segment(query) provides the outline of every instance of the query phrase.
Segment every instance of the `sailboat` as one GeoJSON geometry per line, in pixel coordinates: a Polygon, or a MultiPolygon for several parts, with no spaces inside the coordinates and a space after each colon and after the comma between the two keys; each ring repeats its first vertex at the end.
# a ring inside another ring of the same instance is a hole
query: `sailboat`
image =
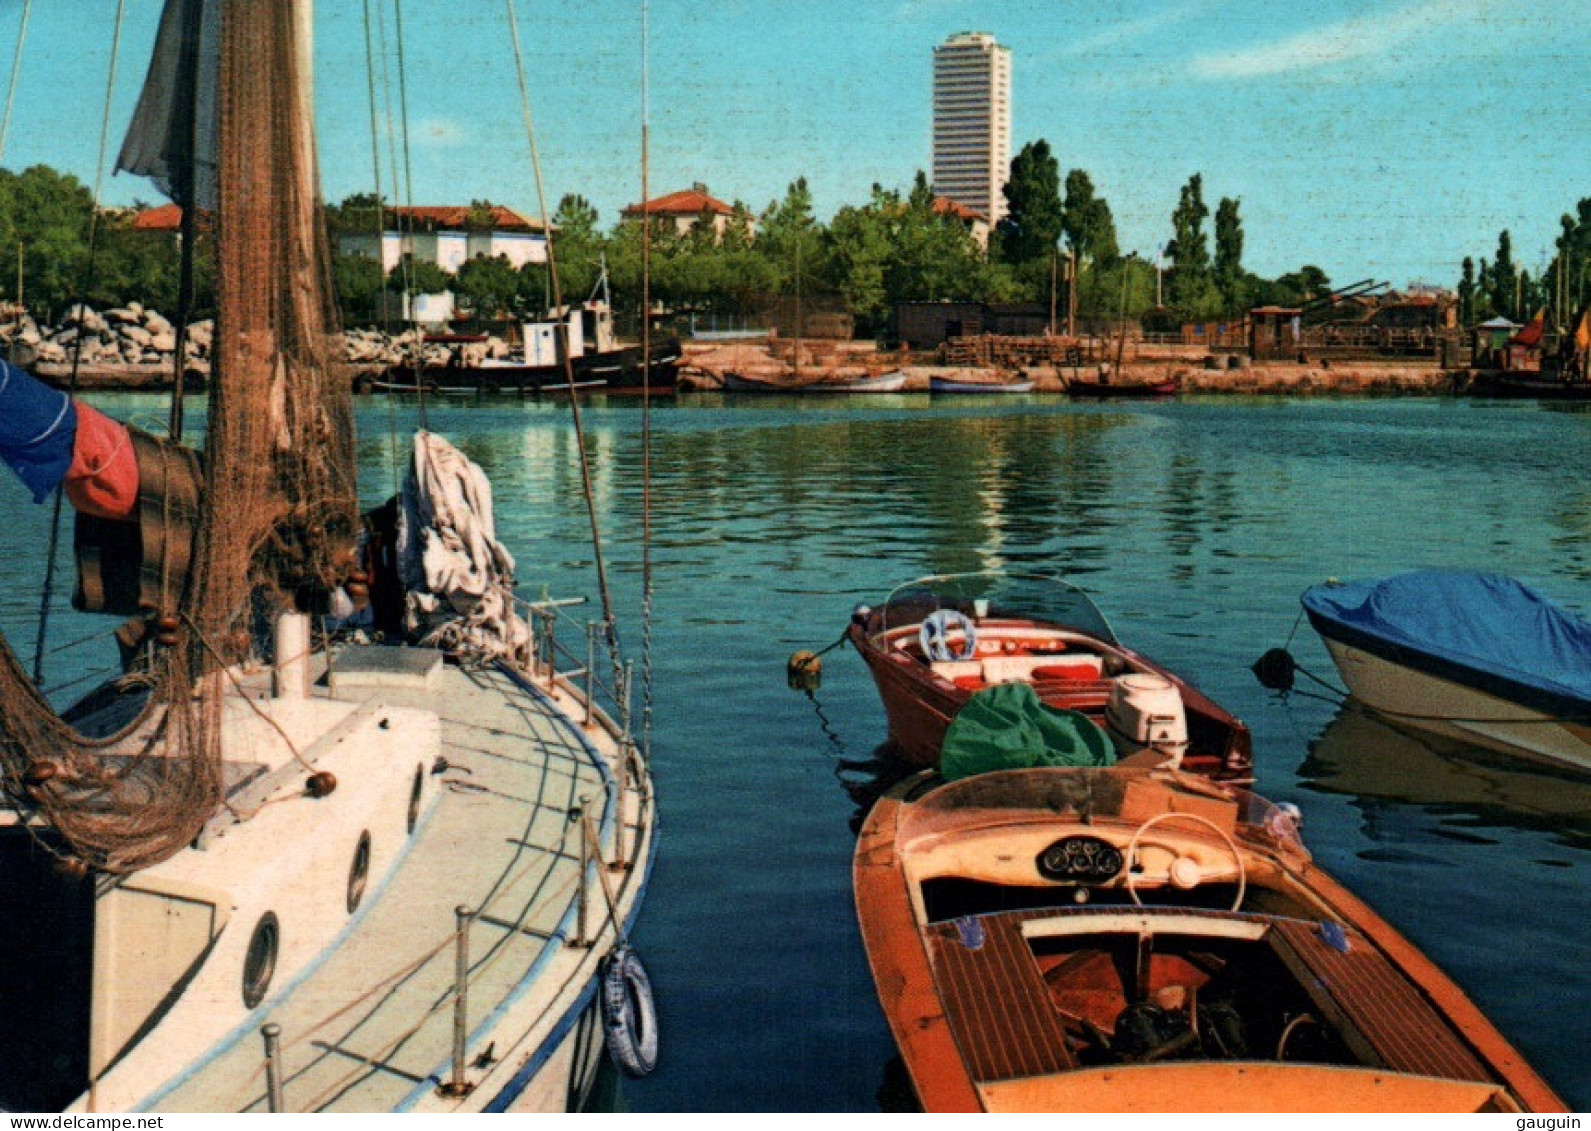
{"type": "Polygon", "coordinates": [[[212,211],[218,252],[215,361],[203,452],[122,425],[8,367],[0,371],[0,453],[41,501],[59,486],[76,509],[77,606],[126,618],[116,632],[125,672],[58,714],[6,643],[0,642],[0,1005],[0,1108],[21,1112],[574,1110],[585,1104],[606,1051],[623,1070],[643,1074],[657,1062],[657,1032],[648,976],[628,941],[647,886],[656,836],[653,781],[629,706],[633,667],[617,659],[611,606],[580,642],[563,601],[526,604],[513,596],[514,559],[496,538],[489,482],[440,435],[418,431],[402,493],[363,513],[356,501],[350,390],[331,362],[331,312],[308,91],[310,10],[300,0],[167,0],[145,91],[119,164],[155,178],[186,209],[212,211]]]}

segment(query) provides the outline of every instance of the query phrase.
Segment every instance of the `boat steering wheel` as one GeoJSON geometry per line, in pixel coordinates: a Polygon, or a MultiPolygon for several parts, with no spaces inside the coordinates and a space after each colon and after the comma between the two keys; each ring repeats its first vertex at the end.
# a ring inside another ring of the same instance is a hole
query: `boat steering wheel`
{"type": "Polygon", "coordinates": [[[976,628],[972,619],[955,609],[943,608],[931,613],[922,621],[919,632],[919,641],[924,654],[932,661],[968,660],[975,655],[977,642],[976,628]],[[959,654],[952,653],[949,637],[951,630],[959,630],[963,636],[963,642],[959,654]]]}
{"type": "MultiPolygon", "coordinates": [[[[1136,890],[1133,871],[1135,854],[1145,833],[1156,824],[1174,819],[1179,819],[1202,825],[1214,832],[1222,840],[1233,859],[1237,872],[1237,891],[1231,911],[1235,912],[1240,909],[1246,892],[1246,872],[1242,857],[1231,836],[1207,818],[1190,812],[1172,811],[1158,814],[1141,824],[1135,831],[1124,854],[1125,859],[1124,886],[1135,905],[1142,906],[1142,902],[1136,890]]],[[[1188,886],[1193,886],[1202,881],[1201,877],[1188,886]]],[[[1178,854],[1178,861],[1188,859],[1178,854]]],[[[1167,880],[1171,880],[1171,870],[1168,870],[1167,880]]]]}

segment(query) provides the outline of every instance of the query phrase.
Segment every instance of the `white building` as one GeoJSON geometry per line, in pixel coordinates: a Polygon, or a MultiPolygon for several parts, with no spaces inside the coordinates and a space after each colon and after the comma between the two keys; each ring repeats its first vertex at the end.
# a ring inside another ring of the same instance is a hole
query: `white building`
{"type": "Polygon", "coordinates": [[[478,256],[505,256],[516,269],[528,263],[547,262],[547,237],[540,224],[502,206],[493,206],[490,227],[471,226],[470,208],[459,206],[399,206],[386,209],[387,223],[378,240],[375,233],[342,232],[339,237],[340,252],[379,259],[384,272],[390,273],[409,252],[417,262],[431,262],[453,275],[467,261],[478,256]]]}
{"type": "Polygon", "coordinates": [[[991,34],[966,32],[953,35],[933,51],[933,135],[932,180],[935,192],[983,214],[994,224],[1007,213],[1003,191],[1011,159],[1011,65],[1009,49],[999,45],[991,34]]]}

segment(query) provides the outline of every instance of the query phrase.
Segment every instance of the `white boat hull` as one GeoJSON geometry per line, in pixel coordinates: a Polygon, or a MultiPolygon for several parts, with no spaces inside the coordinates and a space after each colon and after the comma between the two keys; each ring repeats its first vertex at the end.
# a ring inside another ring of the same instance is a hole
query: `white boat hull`
{"type": "Polygon", "coordinates": [[[1439,677],[1416,671],[1338,641],[1322,637],[1346,687],[1363,705],[1398,722],[1485,748],[1591,771],[1591,725],[1569,722],[1439,677]]]}
{"type": "MultiPolygon", "coordinates": [[[[583,1106],[606,1050],[598,1011],[603,962],[623,940],[640,909],[649,877],[656,820],[650,779],[625,752],[619,729],[562,678],[443,664],[437,659],[426,679],[408,682],[346,662],[301,698],[272,698],[268,671],[239,675],[245,695],[227,702],[227,728],[251,772],[194,847],[93,894],[93,910],[76,926],[40,920],[20,943],[39,952],[15,958],[38,963],[63,943],[92,950],[92,989],[80,1009],[82,1038],[62,1048],[85,1059],[90,1084],[67,1109],[80,1112],[241,1111],[569,1111],[583,1106]],[[267,917],[279,925],[273,972],[254,1001],[246,988],[251,943],[267,917]],[[468,909],[468,993],[462,1019],[463,1060],[455,1060],[460,908],[468,909]],[[280,1099],[267,1086],[266,1029],[277,1029],[280,1099]],[[334,774],[337,788],[321,798],[306,795],[304,780],[313,769],[334,774]],[[355,898],[352,875],[362,838],[369,870],[355,898]]],[[[16,845],[29,835],[1,811],[0,832],[16,845]]],[[[368,652],[413,655],[417,650],[379,647],[368,652]]]]}

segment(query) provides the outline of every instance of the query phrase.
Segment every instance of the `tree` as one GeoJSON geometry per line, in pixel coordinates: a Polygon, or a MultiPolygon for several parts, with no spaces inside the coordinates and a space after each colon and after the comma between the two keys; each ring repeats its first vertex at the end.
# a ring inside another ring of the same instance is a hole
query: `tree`
{"type": "Polygon", "coordinates": [[[360,234],[369,235],[381,232],[385,226],[385,203],[373,192],[348,195],[340,204],[326,206],[326,217],[328,229],[334,239],[342,234],[360,234]]]}
{"type": "Polygon", "coordinates": [[[489,232],[494,230],[496,225],[496,207],[488,200],[473,200],[466,211],[463,221],[465,229],[472,232],[489,232]]]}
{"type": "MultiPolygon", "coordinates": [[[[0,171],[0,230],[5,263],[14,262],[20,245],[22,261],[24,298],[32,310],[50,320],[68,304],[83,298],[88,286],[87,273],[91,224],[94,216],[93,195],[73,176],[60,174],[47,166],[37,165],[17,174],[0,171]]],[[[13,271],[2,273],[14,277],[13,271]]]]}
{"type": "Polygon", "coordinates": [[[1079,262],[1094,261],[1109,263],[1119,257],[1119,248],[1112,213],[1104,198],[1096,195],[1094,186],[1088,174],[1080,169],[1073,169],[1066,176],[1064,202],[1061,223],[1067,246],[1079,262]]]}
{"type": "Polygon", "coordinates": [[[338,308],[345,325],[384,323],[392,312],[385,300],[388,296],[380,263],[370,257],[362,255],[341,254],[333,257],[332,264],[333,286],[338,308]]]}
{"type": "Polygon", "coordinates": [[[453,281],[452,289],[460,307],[471,312],[478,318],[493,318],[522,311],[520,274],[505,256],[477,255],[461,265],[453,281]]]}
{"type": "Polygon", "coordinates": [[[1119,293],[1100,277],[1100,269],[1112,266],[1120,257],[1113,217],[1107,202],[1096,194],[1091,178],[1081,168],[1068,172],[1065,184],[1066,192],[1062,216],[1062,231],[1076,267],[1082,306],[1105,309],[1119,308],[1119,299],[1111,300],[1108,296],[1119,293]]]}
{"type": "Polygon", "coordinates": [[[1519,274],[1512,258],[1510,232],[1504,229],[1499,235],[1497,249],[1489,277],[1489,294],[1493,310],[1516,321],[1524,321],[1519,306],[1519,274]]]}
{"type": "Polygon", "coordinates": [[[1238,199],[1222,198],[1218,205],[1215,220],[1214,284],[1221,298],[1226,316],[1233,316],[1245,311],[1249,304],[1247,279],[1242,267],[1244,239],[1238,199]]]}
{"type": "Polygon", "coordinates": [[[1003,189],[1008,213],[997,225],[999,253],[1005,261],[1015,264],[1029,264],[1038,261],[1048,264],[1062,235],[1064,206],[1062,201],[1058,163],[1045,139],[1025,144],[1011,162],[1009,178],[1003,189]]]}
{"type": "Polygon", "coordinates": [[[805,177],[800,177],[789,185],[784,198],[769,205],[762,215],[759,236],[753,246],[771,268],[777,289],[788,293],[809,285],[807,280],[824,278],[828,273],[820,260],[822,229],[813,215],[812,198],[805,177]]]}
{"type": "Polygon", "coordinates": [[[453,281],[451,276],[435,262],[415,259],[412,254],[406,253],[388,275],[388,287],[396,292],[416,295],[437,294],[449,291],[453,281]]]}
{"type": "MultiPolygon", "coordinates": [[[[552,218],[554,230],[550,237],[559,273],[560,293],[565,300],[582,299],[596,288],[609,242],[598,229],[599,213],[584,196],[568,194],[561,198],[552,218]]],[[[521,273],[520,295],[531,306],[546,306],[551,304],[551,289],[545,264],[526,264],[521,273]]],[[[638,304],[640,297],[638,289],[631,300],[638,304]]]]}
{"type": "Polygon", "coordinates": [[[1475,263],[1471,257],[1465,256],[1461,266],[1461,277],[1457,288],[1458,304],[1458,317],[1460,325],[1466,328],[1476,324],[1476,296],[1475,263]]]}
{"type": "Polygon", "coordinates": [[[1175,236],[1166,251],[1173,264],[1170,275],[1171,302],[1186,316],[1197,319],[1215,316],[1219,311],[1220,299],[1212,278],[1210,254],[1203,226],[1210,213],[1202,198],[1202,174],[1194,174],[1182,189],[1178,206],[1171,217],[1175,236]]]}

